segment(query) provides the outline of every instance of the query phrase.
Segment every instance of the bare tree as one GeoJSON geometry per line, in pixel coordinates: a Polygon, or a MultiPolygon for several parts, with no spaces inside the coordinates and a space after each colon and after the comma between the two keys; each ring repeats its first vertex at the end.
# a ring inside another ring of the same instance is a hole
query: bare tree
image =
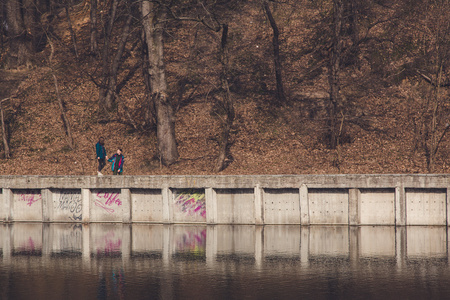
{"type": "Polygon", "coordinates": [[[126,19],[123,25],[118,44],[114,54],[112,53],[113,49],[112,44],[113,32],[118,6],[118,0],[112,0],[108,22],[104,32],[104,41],[103,50],[101,55],[102,65],[102,72],[99,93],[99,111],[102,116],[107,117],[106,112],[110,112],[114,108],[117,83],[118,72],[122,62],[123,62],[123,57],[129,36],[130,35],[131,25],[133,18],[131,11],[131,4],[127,5],[126,19]]]}
{"type": "Polygon", "coordinates": [[[334,149],[339,145],[340,128],[338,119],[342,109],[340,90],[340,75],[342,48],[342,39],[341,34],[343,18],[343,4],[342,0],[333,0],[333,11],[332,34],[332,43],[329,60],[329,73],[328,78],[330,90],[330,97],[328,107],[329,133],[329,144],[332,149],[334,149]]]}
{"type": "Polygon", "coordinates": [[[141,5],[143,27],[147,49],[148,59],[148,68],[150,88],[151,97],[155,104],[156,109],[157,129],[157,137],[160,159],[163,164],[167,166],[173,164],[179,157],[175,136],[175,118],[173,108],[167,92],[166,73],[164,63],[164,45],[163,38],[164,24],[167,14],[166,8],[158,3],[144,0],[141,5]]]}
{"type": "Polygon", "coordinates": [[[69,29],[71,35],[73,46],[74,52],[76,57],[78,58],[79,55],[78,54],[77,42],[76,35],[73,29],[70,14],[70,5],[69,0],[66,0],[65,3],[65,9],[68,23],[69,29]]]}
{"type": "Polygon", "coordinates": [[[272,29],[273,33],[272,46],[273,44],[273,57],[275,70],[276,82],[276,88],[277,104],[280,105],[285,103],[286,101],[282,76],[282,71],[283,71],[280,52],[279,30],[269,5],[269,0],[263,0],[263,7],[268,19],[272,29]]]}
{"type": "Polygon", "coordinates": [[[56,71],[53,63],[54,47],[54,46],[51,40],[49,38],[49,42],[51,47],[51,53],[49,59],[49,63],[52,70],[52,75],[54,83],[57,101],[58,101],[58,105],[60,110],[61,119],[63,123],[64,130],[68,140],[68,144],[71,149],[74,149],[74,141],[72,133],[71,125],[66,113],[66,110],[65,105],[62,98],[61,98],[59,86],[58,81],[56,75],[56,71]]]}
{"type": "Polygon", "coordinates": [[[450,112],[446,105],[448,103],[450,80],[449,65],[450,53],[450,1],[433,1],[431,3],[421,6],[420,10],[413,12],[409,15],[409,22],[414,22],[421,32],[426,33],[423,38],[427,40],[427,43],[420,43],[418,53],[414,53],[415,60],[412,75],[418,76],[419,84],[411,87],[411,98],[417,105],[418,110],[412,119],[414,123],[415,129],[416,145],[415,150],[422,149],[425,159],[428,172],[432,172],[436,163],[438,151],[441,145],[450,129],[450,120],[449,116],[450,112]],[[422,22],[416,22],[417,18],[423,20],[422,22]]]}
{"type": "Polygon", "coordinates": [[[219,100],[220,104],[221,112],[218,116],[221,121],[221,134],[218,141],[219,145],[219,150],[217,160],[216,159],[215,171],[218,172],[222,171],[226,166],[226,160],[228,152],[230,132],[234,121],[235,116],[234,103],[233,98],[230,92],[228,79],[229,73],[229,62],[227,41],[228,37],[228,24],[222,24],[222,32],[220,52],[220,61],[222,66],[222,70],[220,78],[222,99],[219,100]]]}
{"type": "Polygon", "coordinates": [[[8,100],[10,99],[8,98],[4,99],[3,98],[0,102],[0,114],[2,133],[2,138],[4,149],[5,154],[5,158],[9,159],[10,157],[10,150],[8,140],[7,131],[5,121],[4,111],[3,107],[3,103],[8,100]]]}
{"type": "Polygon", "coordinates": [[[91,0],[90,13],[90,51],[92,55],[96,55],[98,50],[98,43],[97,36],[98,38],[97,29],[97,13],[98,1],[96,0],[91,0]]]}
{"type": "Polygon", "coordinates": [[[9,41],[9,51],[7,57],[7,67],[14,69],[20,66],[25,66],[30,67],[32,64],[31,60],[34,54],[34,48],[32,36],[33,31],[30,30],[34,19],[35,11],[30,3],[30,0],[23,1],[23,7],[21,1],[17,0],[6,0],[6,20],[8,31],[7,30],[9,41]]]}

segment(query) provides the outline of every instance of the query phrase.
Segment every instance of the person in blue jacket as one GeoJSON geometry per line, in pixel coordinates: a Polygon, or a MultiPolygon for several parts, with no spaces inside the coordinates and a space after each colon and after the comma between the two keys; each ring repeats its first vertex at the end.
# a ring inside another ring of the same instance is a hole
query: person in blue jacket
{"type": "Polygon", "coordinates": [[[112,167],[113,175],[122,175],[123,173],[123,171],[124,157],[122,153],[122,149],[118,148],[117,153],[113,155],[110,159],[107,160],[110,162],[112,162],[112,167]]]}
{"type": "Polygon", "coordinates": [[[106,159],[108,159],[108,157],[106,155],[106,151],[104,145],[104,138],[100,136],[99,140],[96,145],[96,154],[98,162],[98,176],[102,176],[103,175],[101,172],[104,167],[105,167],[106,163],[106,159]]]}

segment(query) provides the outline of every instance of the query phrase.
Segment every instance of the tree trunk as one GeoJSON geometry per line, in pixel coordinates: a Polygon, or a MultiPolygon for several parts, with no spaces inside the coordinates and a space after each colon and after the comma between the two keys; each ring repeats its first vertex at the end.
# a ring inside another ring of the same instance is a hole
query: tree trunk
{"type": "Polygon", "coordinates": [[[57,78],[55,74],[52,74],[54,81],[57,99],[61,114],[61,118],[63,123],[64,129],[68,139],[68,144],[71,149],[74,149],[74,142],[71,129],[71,126],[66,114],[64,105],[63,101],[60,96],[58,83],[57,78]]]}
{"type": "Polygon", "coordinates": [[[343,5],[342,0],[333,0],[332,46],[330,56],[329,71],[330,100],[328,105],[329,135],[329,145],[331,149],[336,149],[340,134],[338,118],[341,109],[340,84],[340,66],[342,50],[342,41],[341,32],[343,16],[343,5]]]}
{"type": "Polygon", "coordinates": [[[132,19],[131,12],[128,16],[127,20],[123,29],[121,37],[116,54],[111,64],[110,68],[109,77],[110,77],[107,88],[106,92],[105,101],[105,105],[107,110],[111,110],[114,106],[115,102],[115,95],[117,84],[117,76],[120,64],[121,59],[123,55],[130,30],[130,26],[132,19]]]}
{"type": "Polygon", "coordinates": [[[97,0],[91,0],[90,17],[90,49],[91,55],[97,55],[98,48],[97,33],[97,0]]]}
{"type": "Polygon", "coordinates": [[[75,56],[78,58],[78,53],[77,44],[76,35],[73,29],[71,20],[70,15],[69,8],[69,0],[66,0],[65,6],[66,16],[67,14],[68,25],[72,40],[74,49],[75,56]]]}
{"type": "Polygon", "coordinates": [[[109,21],[104,31],[104,42],[102,54],[102,73],[101,85],[99,91],[99,113],[102,118],[107,116],[104,115],[108,110],[106,102],[106,97],[109,85],[110,77],[110,52],[111,36],[114,24],[115,17],[117,12],[118,0],[112,0],[110,11],[108,17],[109,17],[109,21]]]}
{"type": "Polygon", "coordinates": [[[166,166],[173,164],[178,158],[178,153],[175,135],[175,121],[173,108],[167,96],[167,87],[164,60],[163,29],[163,22],[166,17],[166,12],[163,7],[158,6],[156,3],[144,0],[141,6],[143,21],[143,26],[148,53],[149,66],[148,70],[150,82],[151,94],[156,106],[157,126],[157,140],[161,162],[166,166]]]}
{"type": "Polygon", "coordinates": [[[15,69],[21,66],[31,67],[31,59],[34,53],[33,48],[33,43],[31,35],[26,30],[21,10],[21,4],[19,0],[6,0],[6,20],[8,27],[8,32],[10,47],[7,57],[6,66],[10,69],[15,69]]]}
{"type": "Polygon", "coordinates": [[[6,126],[4,118],[3,101],[6,100],[5,98],[4,100],[0,101],[0,112],[2,131],[2,139],[4,147],[5,154],[5,158],[8,159],[10,158],[10,150],[7,135],[6,130],[6,126]]]}
{"type": "Polygon", "coordinates": [[[286,101],[282,77],[282,66],[280,54],[279,43],[279,30],[271,11],[267,0],[263,0],[263,6],[268,18],[273,31],[273,39],[272,43],[273,45],[274,59],[274,63],[276,79],[276,85],[277,89],[276,92],[278,105],[283,105],[286,101]]]}
{"type": "Polygon", "coordinates": [[[228,77],[229,72],[228,51],[227,43],[228,33],[228,27],[225,23],[223,26],[222,35],[220,53],[222,68],[221,81],[221,85],[223,97],[221,105],[224,111],[224,115],[221,119],[221,135],[219,138],[219,151],[218,156],[215,167],[215,172],[219,172],[226,168],[227,148],[228,150],[230,133],[234,120],[235,114],[234,109],[234,105],[229,88],[228,77]]]}
{"type": "Polygon", "coordinates": [[[49,59],[49,63],[52,70],[52,75],[54,82],[56,95],[58,103],[60,109],[61,117],[63,124],[64,129],[66,134],[68,138],[68,144],[71,149],[74,149],[74,141],[69,120],[67,117],[64,104],[62,99],[60,95],[58,82],[55,73],[56,73],[53,67],[53,63],[52,60],[54,52],[54,48],[53,43],[50,39],[49,41],[51,48],[51,53],[49,59]]]}

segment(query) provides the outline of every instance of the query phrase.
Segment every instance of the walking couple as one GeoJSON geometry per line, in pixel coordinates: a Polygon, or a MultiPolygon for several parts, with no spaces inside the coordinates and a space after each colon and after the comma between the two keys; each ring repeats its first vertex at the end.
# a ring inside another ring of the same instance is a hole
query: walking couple
{"type": "Polygon", "coordinates": [[[112,167],[113,175],[122,175],[123,173],[124,156],[123,156],[121,148],[118,148],[116,153],[114,154],[108,159],[105,148],[104,143],[104,138],[100,136],[99,140],[96,145],[96,152],[98,163],[98,176],[104,176],[101,172],[103,168],[104,168],[106,164],[106,159],[108,162],[112,162],[112,167]]]}

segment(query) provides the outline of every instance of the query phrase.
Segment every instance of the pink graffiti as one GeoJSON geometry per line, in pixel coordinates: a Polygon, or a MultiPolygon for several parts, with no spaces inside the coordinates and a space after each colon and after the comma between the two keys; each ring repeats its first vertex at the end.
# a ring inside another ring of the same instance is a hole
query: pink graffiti
{"type": "Polygon", "coordinates": [[[205,250],[206,240],[206,230],[202,230],[200,233],[188,232],[184,233],[181,237],[178,238],[177,243],[177,249],[181,251],[198,252],[206,251],[205,250]]]}
{"type": "Polygon", "coordinates": [[[193,192],[187,192],[185,193],[180,193],[175,200],[176,204],[180,206],[181,210],[189,215],[199,215],[203,218],[206,218],[206,207],[204,195],[205,194],[193,192]]]}
{"type": "Polygon", "coordinates": [[[116,204],[118,206],[122,205],[122,201],[119,198],[119,193],[102,193],[98,192],[96,196],[98,196],[97,197],[94,202],[96,206],[100,207],[106,210],[110,214],[114,213],[114,209],[107,206],[113,206],[111,205],[116,204]]]}
{"type": "Polygon", "coordinates": [[[97,248],[98,246],[97,253],[99,254],[103,252],[104,253],[113,253],[121,250],[120,249],[122,244],[122,240],[119,238],[115,237],[115,233],[111,231],[104,236],[101,240],[97,241],[97,248]],[[103,249],[102,250],[99,248],[103,247],[103,249]]]}
{"type": "Polygon", "coordinates": [[[22,243],[22,245],[18,247],[18,251],[27,253],[31,254],[35,253],[39,253],[39,252],[41,249],[37,247],[34,241],[30,236],[26,241],[22,243]]]}
{"type": "Polygon", "coordinates": [[[42,199],[40,194],[21,194],[19,197],[19,201],[22,201],[27,202],[26,205],[30,206],[34,203],[42,199]]]}

